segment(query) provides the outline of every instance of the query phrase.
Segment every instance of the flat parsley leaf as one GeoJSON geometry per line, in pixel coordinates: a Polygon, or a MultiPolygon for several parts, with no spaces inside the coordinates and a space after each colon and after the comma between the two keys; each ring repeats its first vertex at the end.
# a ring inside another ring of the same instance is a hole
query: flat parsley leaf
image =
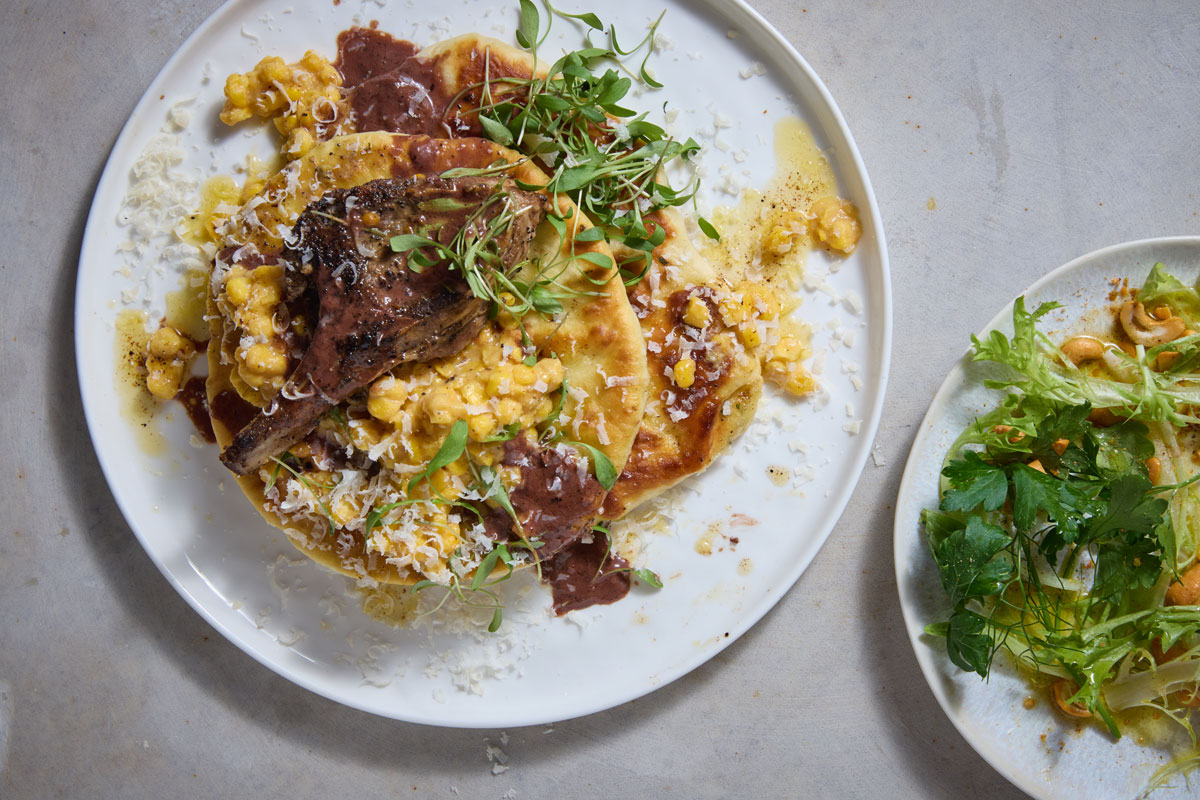
{"type": "Polygon", "coordinates": [[[1072,508],[1063,501],[1069,502],[1070,494],[1063,492],[1065,482],[1054,476],[1022,464],[1014,466],[1012,477],[1014,489],[1013,516],[1015,525],[1022,531],[1030,531],[1034,526],[1039,511],[1043,511],[1058,524],[1061,531],[1073,528],[1072,508]]]}
{"type": "Polygon", "coordinates": [[[956,605],[966,598],[996,594],[1013,574],[1013,566],[1008,560],[993,558],[1011,543],[1012,537],[1001,528],[972,515],[964,529],[951,534],[936,545],[934,554],[944,588],[956,605]]]}
{"type": "Polygon", "coordinates": [[[1091,427],[1087,420],[1091,407],[1087,404],[1079,406],[1069,406],[1053,411],[1038,423],[1036,439],[1031,446],[1031,453],[1048,471],[1058,471],[1062,466],[1072,472],[1078,472],[1087,469],[1089,461],[1084,453],[1071,443],[1080,441],[1091,427]],[[1059,443],[1066,441],[1065,450],[1059,443]]]}
{"type": "Polygon", "coordinates": [[[1144,424],[1136,421],[1127,421],[1105,428],[1095,428],[1093,433],[1097,446],[1094,458],[1098,472],[1108,478],[1132,472],[1145,473],[1144,461],[1155,453],[1154,446],[1147,436],[1148,429],[1144,424]]]}
{"type": "Polygon", "coordinates": [[[994,646],[992,637],[987,633],[988,624],[985,617],[960,607],[949,619],[946,631],[947,650],[952,663],[964,670],[978,673],[981,677],[986,677],[989,669],[994,646]]]}
{"type": "Polygon", "coordinates": [[[1157,542],[1157,529],[1162,521],[1168,505],[1168,501],[1147,494],[1152,485],[1146,477],[1134,474],[1128,474],[1114,480],[1111,485],[1111,493],[1105,513],[1092,521],[1087,530],[1088,540],[1101,541],[1116,537],[1122,532],[1148,537],[1157,542]]]}
{"type": "Polygon", "coordinates": [[[1096,600],[1118,603],[1131,590],[1151,588],[1159,578],[1162,566],[1160,557],[1154,552],[1158,546],[1157,541],[1143,538],[1130,542],[1122,542],[1102,547],[1098,551],[1097,571],[1091,595],[1096,600]]]}
{"type": "Polygon", "coordinates": [[[970,511],[981,505],[985,511],[994,511],[1002,506],[1007,496],[1008,480],[1004,469],[984,461],[979,454],[973,451],[966,451],[962,459],[953,460],[943,469],[943,474],[950,482],[952,488],[946,491],[941,503],[942,511],[970,511]]]}

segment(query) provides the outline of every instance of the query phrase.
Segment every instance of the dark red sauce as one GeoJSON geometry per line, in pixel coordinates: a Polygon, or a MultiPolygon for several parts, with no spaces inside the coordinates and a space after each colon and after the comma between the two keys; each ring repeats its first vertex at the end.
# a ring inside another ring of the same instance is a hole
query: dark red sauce
{"type": "Polygon", "coordinates": [[[355,27],[342,32],[337,37],[338,56],[335,66],[343,76],[343,86],[355,87],[374,77],[385,75],[397,69],[418,51],[418,47],[413,43],[397,39],[386,33],[369,28],[355,27]]]}
{"type": "Polygon", "coordinates": [[[395,38],[384,32],[369,28],[352,28],[338,35],[338,58],[336,64],[343,77],[343,87],[347,92],[356,131],[378,130],[409,134],[423,134],[446,137],[456,132],[457,126],[445,127],[442,122],[451,99],[439,91],[435,75],[435,65],[415,58],[418,48],[413,43],[395,38]]]}
{"type": "Polygon", "coordinates": [[[198,435],[205,441],[211,444],[216,442],[209,415],[207,396],[205,386],[205,378],[196,376],[190,378],[183,386],[176,398],[182,404],[198,435]]]}
{"type": "MultiPolygon", "coordinates": [[[[628,564],[615,554],[610,554],[606,535],[591,528],[605,494],[604,489],[589,471],[581,473],[579,462],[557,450],[530,443],[522,435],[505,444],[503,464],[520,468],[520,483],[509,490],[509,498],[525,537],[543,542],[537,551],[541,564],[542,578],[551,588],[556,612],[560,615],[579,608],[615,602],[626,595],[630,585],[628,564]]],[[[510,541],[518,537],[512,519],[506,512],[489,508],[484,523],[495,538],[510,541]]]]}
{"type": "Polygon", "coordinates": [[[581,472],[578,462],[555,449],[529,443],[522,435],[505,444],[503,462],[507,466],[517,466],[520,471],[520,483],[509,491],[509,497],[526,537],[544,542],[538,554],[544,559],[563,549],[589,529],[604,496],[604,489],[588,470],[581,472]]]}
{"type": "Polygon", "coordinates": [[[243,399],[234,391],[230,389],[226,389],[217,394],[212,401],[210,409],[212,418],[222,424],[229,430],[235,432],[240,430],[258,415],[259,409],[243,399]]]}
{"type": "Polygon", "coordinates": [[[557,615],[599,604],[610,604],[627,596],[631,585],[631,576],[628,563],[610,550],[606,534],[593,532],[591,542],[576,541],[542,565],[542,578],[551,588],[554,609],[557,615]]]}
{"type": "Polygon", "coordinates": [[[417,46],[376,29],[358,27],[339,33],[337,68],[341,71],[356,131],[378,130],[411,134],[421,133],[442,138],[479,137],[482,132],[476,113],[483,93],[482,86],[486,76],[493,101],[502,95],[512,102],[524,102],[527,94],[520,68],[493,57],[475,57],[450,65],[455,74],[453,87],[443,86],[439,77],[443,68],[442,57],[455,57],[458,53],[428,58],[419,58],[417,46]],[[505,83],[504,78],[516,78],[517,82],[505,83]]]}

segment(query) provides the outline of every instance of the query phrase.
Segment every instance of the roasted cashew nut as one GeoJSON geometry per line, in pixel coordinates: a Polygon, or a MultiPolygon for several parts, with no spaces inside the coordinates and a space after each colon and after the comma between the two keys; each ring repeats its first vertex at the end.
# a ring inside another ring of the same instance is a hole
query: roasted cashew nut
{"type": "Polygon", "coordinates": [[[1088,336],[1078,336],[1070,339],[1061,346],[1062,352],[1076,365],[1100,359],[1103,355],[1106,348],[1104,342],[1096,338],[1088,336]]]}
{"type": "MultiPolygon", "coordinates": [[[[1172,341],[1184,335],[1187,329],[1186,323],[1180,317],[1169,315],[1164,319],[1157,319],[1146,312],[1144,305],[1140,302],[1129,300],[1120,309],[1119,320],[1126,334],[1134,343],[1149,347],[1172,341]]],[[[1168,308],[1162,307],[1155,311],[1170,313],[1168,308]]]]}

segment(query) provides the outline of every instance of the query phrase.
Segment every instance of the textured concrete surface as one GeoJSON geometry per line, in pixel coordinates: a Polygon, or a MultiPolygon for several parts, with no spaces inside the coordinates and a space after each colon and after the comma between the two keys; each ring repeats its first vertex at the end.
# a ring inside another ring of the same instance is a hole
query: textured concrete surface
{"type": "Polygon", "coordinates": [[[927,689],[901,627],[891,555],[892,507],[911,439],[937,385],[965,348],[968,334],[1042,273],[1085,252],[1123,240],[1200,232],[1196,150],[1200,84],[1200,26],[1193,2],[1083,3],[834,2],[830,0],[753,0],[753,5],[793,43],[828,84],[858,142],[882,209],[891,257],[896,316],[893,372],[879,439],[880,464],[870,462],[840,523],[811,568],[762,623],[710,663],[640,701],[553,727],[505,731],[509,770],[494,777],[484,748],[503,732],[435,729],[385,720],[334,704],[278,677],[219,636],[177,596],[140,548],[107,490],[86,432],[74,372],[71,320],[81,231],[100,170],[125,119],[155,72],[216,3],[78,0],[52,3],[6,3],[0,11],[0,185],[9,193],[0,210],[0,367],[3,522],[0,533],[0,797],[316,797],[352,792],[365,797],[650,797],[819,797],[1004,798],[1020,795],[953,730],[927,689]]]}

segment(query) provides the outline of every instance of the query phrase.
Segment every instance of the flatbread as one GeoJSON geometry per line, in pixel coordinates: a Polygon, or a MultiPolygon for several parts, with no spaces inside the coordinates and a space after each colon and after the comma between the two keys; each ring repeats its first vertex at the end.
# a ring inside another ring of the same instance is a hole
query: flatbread
{"type": "MultiPolygon", "coordinates": [[[[646,357],[650,378],[649,399],[630,458],[605,502],[603,514],[606,519],[617,519],[636,506],[664,492],[684,478],[704,470],[752,421],[764,383],[758,358],[744,347],[732,329],[725,325],[718,310],[718,298],[729,294],[731,287],[721,279],[717,266],[703,257],[689,239],[684,218],[675,208],[666,208],[648,217],[663,227],[667,239],[655,250],[652,264],[643,279],[629,290],[647,347],[646,357]],[[684,302],[694,295],[710,306],[711,323],[703,330],[687,327],[680,318],[684,302]],[[690,352],[697,365],[697,381],[688,388],[680,388],[671,376],[677,360],[690,352]]],[[[451,113],[473,108],[478,101],[480,82],[504,76],[532,78],[535,64],[530,54],[498,40],[469,33],[422,49],[415,58],[427,63],[437,77],[437,94],[459,98],[451,113]]],[[[536,75],[544,77],[547,63],[538,61],[536,75]]]]}
{"type": "MultiPolygon", "coordinates": [[[[527,184],[544,185],[548,177],[520,154],[483,139],[439,139],[382,132],[344,135],[318,145],[274,176],[222,229],[223,240],[210,283],[209,306],[213,332],[209,348],[208,392],[218,444],[227,446],[246,414],[266,405],[276,390],[269,385],[254,387],[246,378],[244,350],[247,336],[225,291],[225,280],[236,265],[251,268],[276,261],[293,224],[309,203],[331,190],[350,188],[376,179],[438,174],[453,167],[484,168],[502,161],[512,165],[506,174],[527,184]]],[[[556,320],[529,313],[525,318],[526,333],[542,353],[553,353],[561,360],[569,383],[559,422],[570,438],[603,452],[619,471],[625,466],[643,415],[648,377],[640,327],[619,280],[607,280],[615,270],[577,259],[561,276],[563,316],[556,320]]],[[[268,521],[284,530],[301,550],[322,564],[349,575],[389,583],[412,583],[428,575],[410,562],[366,552],[362,535],[364,508],[359,507],[356,519],[330,533],[328,519],[283,511],[280,500],[271,498],[269,469],[237,480],[247,496],[268,521]]],[[[604,242],[578,243],[571,236],[592,226],[562,194],[552,199],[567,222],[567,235],[562,240],[548,222],[540,226],[534,250],[546,254],[561,246],[560,255],[594,253],[611,263],[611,252],[604,242]]]]}
{"type": "Polygon", "coordinates": [[[644,279],[628,290],[647,345],[647,361],[650,378],[647,406],[629,459],[605,502],[602,512],[605,518],[616,519],[686,478],[707,468],[752,422],[764,384],[759,359],[744,347],[733,329],[724,324],[718,305],[731,289],[720,277],[715,266],[696,250],[686,232],[685,220],[673,207],[655,212],[650,218],[666,231],[666,239],[654,252],[653,263],[644,279]],[[675,383],[674,368],[682,357],[695,361],[695,382],[685,389],[675,383]],[[683,318],[691,301],[705,304],[709,322],[702,328],[687,324],[683,318]]]}

